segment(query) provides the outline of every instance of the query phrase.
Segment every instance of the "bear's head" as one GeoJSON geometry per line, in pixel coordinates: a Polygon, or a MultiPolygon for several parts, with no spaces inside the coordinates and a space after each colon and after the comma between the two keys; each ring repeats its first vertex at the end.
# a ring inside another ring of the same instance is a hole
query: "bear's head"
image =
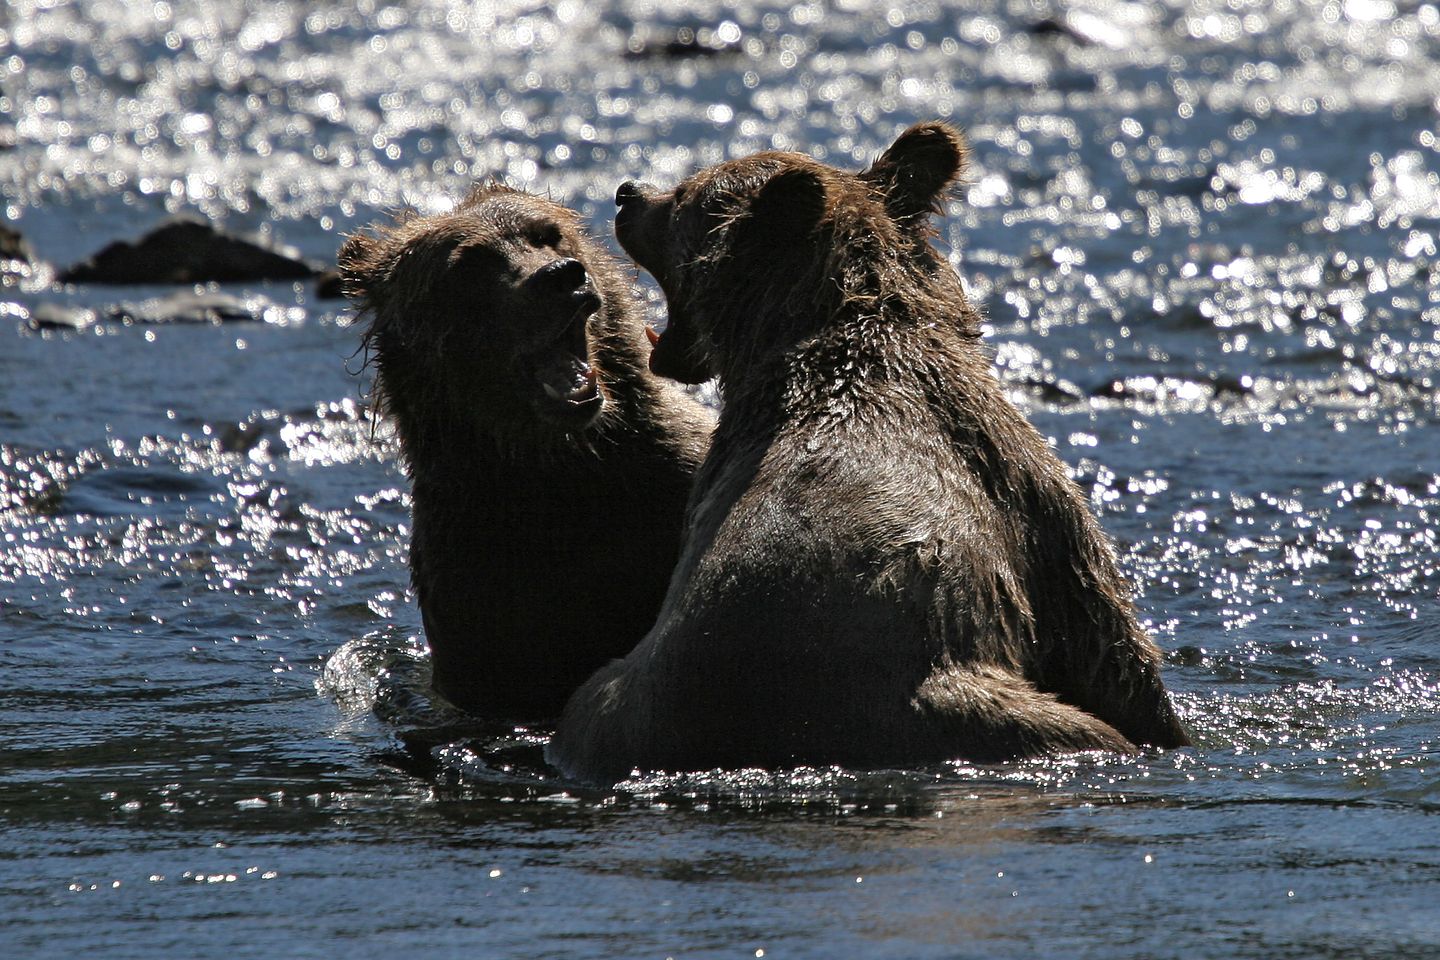
{"type": "Polygon", "coordinates": [[[594,358],[594,337],[588,321],[604,308],[605,283],[597,281],[595,269],[613,269],[613,261],[587,237],[571,210],[549,200],[496,184],[479,185],[451,212],[429,216],[406,215],[374,234],[357,233],[348,237],[337,257],[346,293],[369,322],[364,341],[377,363],[376,393],[383,406],[398,414],[403,406],[422,418],[469,418],[499,432],[580,431],[594,421],[606,401],[594,358]]]}
{"type": "Polygon", "coordinates": [[[832,313],[844,300],[878,296],[892,281],[951,272],[930,244],[931,218],[964,168],[968,151],[960,133],[945,123],[918,124],[903,133],[868,169],[858,173],[841,171],[798,153],[766,152],[712,166],[693,175],[666,194],[629,181],[617,189],[616,235],[623,249],[660,284],[668,302],[669,326],[655,342],[649,365],[654,373],[686,383],[699,383],[717,374],[743,351],[768,349],[806,334],[805,323],[832,313]],[[769,330],[754,329],[762,316],[769,330]]]}

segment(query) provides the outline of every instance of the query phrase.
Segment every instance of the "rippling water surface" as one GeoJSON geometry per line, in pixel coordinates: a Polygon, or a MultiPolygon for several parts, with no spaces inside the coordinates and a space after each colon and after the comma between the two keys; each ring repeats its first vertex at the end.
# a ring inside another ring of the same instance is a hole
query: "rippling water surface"
{"type": "Polygon", "coordinates": [[[815,957],[1440,957],[1440,444],[1437,440],[1440,14],[1435,5],[1385,0],[934,3],[422,2],[341,4],[15,1],[0,16],[0,200],[40,262],[3,264],[0,312],[0,953],[8,957],[169,955],[180,950],[278,956],[815,957]],[[555,781],[538,759],[546,730],[482,729],[428,700],[419,619],[404,570],[408,495],[383,424],[370,423],[348,314],[306,282],[226,287],[258,304],[258,323],[173,324],[104,321],[111,308],[171,290],[54,284],[55,271],[174,212],[193,211],[331,263],[340,236],[401,205],[440,210],[478,177],[497,176],[572,203],[608,238],[614,185],[631,176],[669,184],[698,166],[766,147],[801,149],[841,166],[865,164],[908,122],[940,116],[967,128],[975,160],[941,238],[989,318],[988,339],[1013,398],[1055,443],[1112,531],[1167,660],[1166,676],[1199,744],[1167,755],[877,773],[814,771],[648,780],[593,794],[555,781]],[[58,311],[100,321],[71,330],[39,322],[58,311]]]}

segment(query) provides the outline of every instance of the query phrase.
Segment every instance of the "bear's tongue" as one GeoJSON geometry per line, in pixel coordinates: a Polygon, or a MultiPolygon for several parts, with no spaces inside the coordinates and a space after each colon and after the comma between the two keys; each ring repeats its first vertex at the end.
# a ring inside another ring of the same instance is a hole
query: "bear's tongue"
{"type": "Polygon", "coordinates": [[[598,395],[598,382],[596,372],[590,364],[578,356],[562,351],[543,361],[536,370],[536,377],[545,393],[554,400],[583,405],[598,395]]]}

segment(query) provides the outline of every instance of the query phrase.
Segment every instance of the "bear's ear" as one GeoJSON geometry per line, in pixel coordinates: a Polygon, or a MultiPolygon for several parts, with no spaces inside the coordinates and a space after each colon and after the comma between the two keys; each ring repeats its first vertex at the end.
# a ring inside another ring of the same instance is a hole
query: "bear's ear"
{"type": "Polygon", "coordinates": [[[801,168],[790,168],[775,174],[759,190],[751,202],[742,223],[743,236],[748,239],[764,239],[773,242],[795,241],[812,233],[826,213],[826,195],[824,183],[814,171],[801,168]]]}
{"type": "Polygon", "coordinates": [[[337,256],[337,263],[344,293],[352,300],[357,302],[368,299],[378,265],[381,250],[383,245],[379,239],[368,233],[358,232],[347,237],[337,256]]]}
{"type": "Polygon", "coordinates": [[[898,220],[905,220],[938,211],[940,202],[946,190],[958,179],[968,160],[968,147],[959,131],[944,122],[929,122],[915,125],[905,131],[860,177],[875,186],[883,194],[889,215],[898,220]]]}

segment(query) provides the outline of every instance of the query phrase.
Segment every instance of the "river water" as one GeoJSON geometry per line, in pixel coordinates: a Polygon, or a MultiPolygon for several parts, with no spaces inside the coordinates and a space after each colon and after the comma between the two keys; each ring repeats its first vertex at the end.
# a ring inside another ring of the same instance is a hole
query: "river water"
{"type": "Polygon", "coordinates": [[[42,264],[5,269],[0,319],[0,956],[137,958],[188,953],[299,957],[1308,957],[1440,957],[1440,516],[1439,9],[1405,0],[1090,2],[601,2],[513,0],[330,3],[11,0],[0,23],[0,199],[42,264]],[[127,324],[103,320],[109,307],[172,292],[159,287],[54,286],[54,270],[188,210],[332,263],[341,235],[402,206],[441,210],[478,177],[497,176],[572,204],[608,239],[615,184],[636,176],[667,185],[700,165],[774,146],[858,168],[911,122],[937,116],[967,128],[975,160],[940,238],[989,318],[987,338],[1013,399],[1055,443],[1116,540],[1197,747],[1160,755],[870,773],[830,770],[655,778],[594,792],[559,783],[538,761],[545,730],[477,730],[428,701],[419,620],[405,571],[407,488],[384,424],[370,423],[356,328],[307,282],[227,286],[258,306],[251,324],[127,324]],[[75,331],[36,323],[54,309],[103,318],[75,331]]]}

